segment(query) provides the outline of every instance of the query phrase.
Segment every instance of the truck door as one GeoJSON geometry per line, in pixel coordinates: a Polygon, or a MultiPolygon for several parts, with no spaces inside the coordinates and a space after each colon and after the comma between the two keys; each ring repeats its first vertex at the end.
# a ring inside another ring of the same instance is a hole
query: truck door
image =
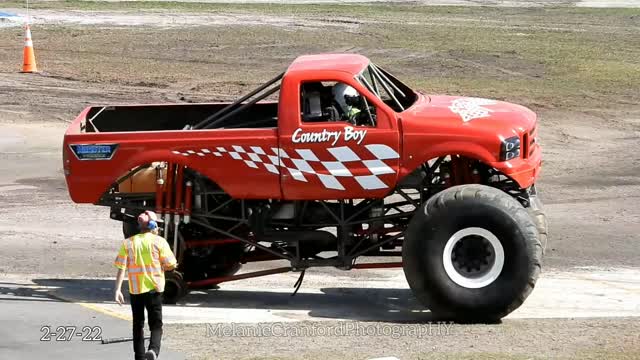
{"type": "Polygon", "coordinates": [[[311,81],[297,84],[297,116],[293,116],[293,109],[290,110],[290,121],[280,127],[278,156],[283,197],[287,199],[331,199],[384,197],[394,189],[399,171],[400,144],[398,127],[395,113],[377,97],[369,92],[353,78],[353,82],[325,81],[311,81]],[[343,101],[336,102],[334,94],[337,87],[343,88],[351,87],[349,101],[352,105],[347,104],[343,101]]]}

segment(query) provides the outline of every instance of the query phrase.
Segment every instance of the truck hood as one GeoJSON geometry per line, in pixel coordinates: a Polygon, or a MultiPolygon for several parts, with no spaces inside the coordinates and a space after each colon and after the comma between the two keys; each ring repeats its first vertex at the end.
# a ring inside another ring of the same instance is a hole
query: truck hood
{"type": "Polygon", "coordinates": [[[399,114],[403,137],[402,152],[402,166],[401,177],[411,173],[422,164],[439,157],[450,155],[458,155],[478,160],[512,178],[523,188],[531,185],[538,175],[541,162],[541,151],[538,144],[535,113],[523,106],[489,99],[443,96],[429,96],[420,94],[416,102],[409,108],[399,114]],[[515,144],[519,141],[519,145],[515,145],[520,153],[506,159],[505,144],[515,144]]]}
{"type": "Polygon", "coordinates": [[[523,106],[501,101],[479,98],[447,96],[434,96],[420,95],[419,99],[413,106],[402,113],[402,123],[406,130],[433,132],[445,134],[452,136],[465,133],[469,135],[473,134],[477,136],[496,136],[506,138],[521,134],[534,128],[536,123],[536,116],[534,112],[523,106]]]}

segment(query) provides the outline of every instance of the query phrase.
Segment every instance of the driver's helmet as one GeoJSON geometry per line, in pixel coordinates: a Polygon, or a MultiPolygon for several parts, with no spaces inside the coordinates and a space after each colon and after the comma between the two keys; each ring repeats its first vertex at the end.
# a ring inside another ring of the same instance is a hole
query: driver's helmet
{"type": "Polygon", "coordinates": [[[350,108],[352,106],[359,103],[360,98],[360,94],[352,87],[343,83],[339,83],[332,87],[332,94],[335,100],[339,105],[344,112],[347,112],[350,108]]]}

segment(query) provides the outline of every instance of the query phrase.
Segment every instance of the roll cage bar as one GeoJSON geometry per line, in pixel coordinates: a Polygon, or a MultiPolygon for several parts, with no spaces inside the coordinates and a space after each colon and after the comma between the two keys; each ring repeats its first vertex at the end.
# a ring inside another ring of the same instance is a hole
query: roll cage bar
{"type": "Polygon", "coordinates": [[[194,130],[209,129],[213,128],[225,120],[264,99],[276,92],[280,89],[280,82],[284,75],[284,71],[276,77],[249,93],[204,119],[200,122],[190,127],[185,128],[185,130],[190,129],[194,130]],[[244,104],[243,102],[253,97],[254,98],[244,104]],[[271,86],[273,86],[269,90],[265,90],[271,86]]]}
{"type": "MultiPolygon", "coordinates": [[[[214,128],[236,114],[245,110],[260,101],[280,90],[280,83],[285,73],[283,72],[251,92],[245,95],[194,125],[193,126],[187,125],[183,130],[201,130],[214,128]]],[[[400,112],[405,110],[403,103],[413,102],[410,96],[407,92],[412,90],[394,78],[387,72],[379,68],[375,64],[371,63],[354,78],[382,101],[381,88],[389,96],[397,108],[400,112]],[[364,74],[368,71],[371,81],[370,83],[364,74]],[[400,87],[404,87],[405,91],[401,90],[400,87]],[[401,86],[396,85],[397,81],[401,86]]],[[[368,111],[368,103],[366,107],[368,111]]]]}
{"type": "Polygon", "coordinates": [[[390,79],[391,75],[374,64],[370,63],[371,64],[355,77],[357,80],[374,95],[383,101],[380,88],[386,93],[396,106],[399,112],[404,111],[406,107],[400,99],[405,100],[408,102],[414,102],[410,98],[410,94],[405,93],[412,90],[394,78],[390,79]],[[404,92],[396,83],[397,82],[406,88],[404,92]],[[367,80],[365,73],[368,71],[371,82],[367,80]]]}

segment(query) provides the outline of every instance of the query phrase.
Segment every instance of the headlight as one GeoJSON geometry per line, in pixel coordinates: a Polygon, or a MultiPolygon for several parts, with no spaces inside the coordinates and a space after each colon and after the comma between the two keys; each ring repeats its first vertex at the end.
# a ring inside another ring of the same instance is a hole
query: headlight
{"type": "Polygon", "coordinates": [[[516,158],[520,156],[521,141],[519,136],[513,136],[515,137],[508,138],[502,141],[500,156],[500,161],[507,161],[516,158]]]}

